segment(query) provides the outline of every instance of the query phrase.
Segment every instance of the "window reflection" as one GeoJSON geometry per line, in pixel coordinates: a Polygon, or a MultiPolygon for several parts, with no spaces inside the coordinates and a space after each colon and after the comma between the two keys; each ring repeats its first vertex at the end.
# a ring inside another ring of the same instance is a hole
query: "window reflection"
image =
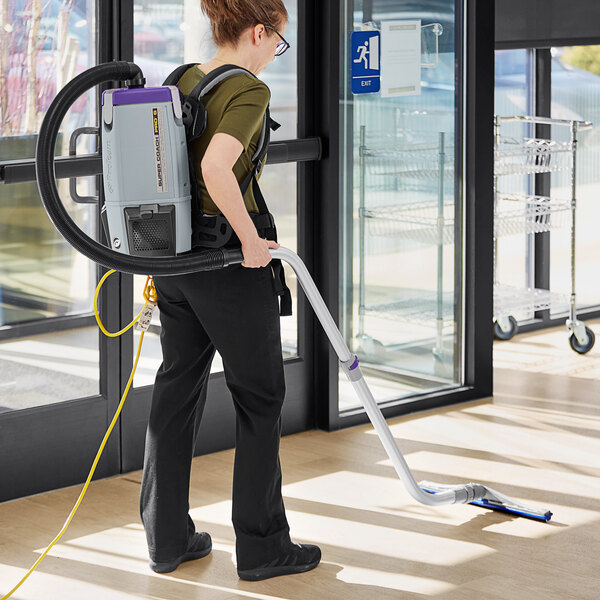
{"type": "MultiPolygon", "coordinates": [[[[69,246],[58,233],[46,215],[40,200],[36,182],[0,184],[0,380],[0,411],[18,410],[98,394],[98,330],[91,323],[93,293],[96,283],[96,266],[69,246]],[[47,333],[25,335],[22,331],[47,333]],[[70,317],[62,321],[56,317],[70,317]]],[[[51,101],[64,85],[95,62],[95,2],[88,0],[6,0],[0,3],[1,18],[0,39],[0,72],[3,84],[0,88],[0,161],[34,158],[39,127],[51,101]]],[[[75,103],[63,121],[58,137],[56,154],[67,155],[70,132],[78,127],[96,124],[95,92],[89,92],[75,103]]],[[[95,206],[74,204],[69,198],[68,180],[59,180],[58,187],[69,215],[85,233],[95,237],[95,206]]],[[[79,178],[78,194],[95,195],[95,178],[79,178]]],[[[81,154],[95,151],[91,136],[81,136],[77,151],[81,154]]]]}
{"type": "MultiPolygon", "coordinates": [[[[95,5],[84,0],[45,0],[39,3],[28,0],[9,0],[1,4],[5,21],[0,33],[0,69],[6,83],[0,90],[0,161],[34,158],[37,141],[37,133],[48,106],[58,91],[75,76],[93,64],[95,43],[95,5]]],[[[90,312],[95,273],[91,265],[64,241],[47,217],[40,200],[36,181],[21,183],[0,185],[0,325],[10,325],[49,318],[90,312]]],[[[79,99],[65,117],[57,141],[57,154],[67,155],[70,132],[77,127],[95,124],[94,94],[90,92],[79,99]]],[[[95,212],[93,207],[75,204],[69,200],[68,180],[59,180],[59,190],[70,215],[85,232],[93,236],[95,229],[95,212]]],[[[83,178],[78,181],[79,194],[95,195],[95,178],[83,178]]],[[[89,153],[95,148],[90,136],[81,136],[78,153],[89,153]]]]}
{"type": "MultiPolygon", "coordinates": [[[[576,258],[576,290],[578,307],[600,304],[600,286],[597,275],[600,252],[600,241],[597,231],[600,216],[598,198],[600,185],[600,46],[578,46],[552,49],[552,100],[551,113],[553,118],[582,120],[591,121],[594,126],[592,130],[581,132],[578,137],[577,161],[576,258]]],[[[570,238],[568,228],[563,231],[552,232],[552,238],[550,263],[551,267],[551,289],[564,294],[570,293],[570,238]]],[[[568,172],[553,174],[552,185],[553,194],[570,197],[570,181],[568,172]]],[[[568,139],[568,128],[553,127],[553,134],[557,139],[564,140],[568,139]]]]}
{"type": "MultiPolygon", "coordinates": [[[[2,5],[4,24],[0,31],[0,69],[6,82],[0,92],[0,137],[2,141],[0,160],[7,160],[34,157],[35,147],[27,139],[36,135],[46,110],[58,91],[75,76],[94,64],[94,52],[89,52],[95,45],[95,7],[85,0],[46,0],[38,2],[30,0],[6,0],[2,5]],[[8,137],[17,138],[14,143],[5,142],[8,137]]],[[[69,112],[63,124],[62,131],[68,131],[89,122],[94,110],[92,93],[88,93],[78,100],[69,112]]],[[[68,147],[63,137],[62,151],[68,147]]]]}

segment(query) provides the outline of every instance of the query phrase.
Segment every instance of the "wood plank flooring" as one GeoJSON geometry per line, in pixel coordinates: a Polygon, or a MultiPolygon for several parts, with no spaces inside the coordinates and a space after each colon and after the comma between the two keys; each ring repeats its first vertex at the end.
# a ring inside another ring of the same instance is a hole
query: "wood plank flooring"
{"type": "MultiPolygon", "coordinates": [[[[70,528],[13,598],[23,600],[241,599],[274,600],[435,598],[441,600],[596,600],[600,595],[600,384],[596,377],[577,377],[577,364],[598,363],[600,346],[585,357],[574,356],[564,337],[553,331],[519,336],[513,341],[496,345],[497,363],[494,398],[389,421],[394,434],[417,478],[451,483],[477,480],[531,505],[547,507],[555,514],[549,525],[467,505],[432,508],[416,504],[404,490],[370,425],[332,433],[313,431],[283,438],[281,446],[285,502],[294,539],[321,545],[324,562],[312,572],[254,583],[238,580],[233,560],[234,536],[230,521],[232,450],[194,459],[190,497],[191,513],[199,529],[210,531],[215,547],[211,557],[185,564],[169,575],[157,575],[148,569],[145,536],[138,517],[139,471],[93,483],[70,528]],[[564,373],[554,368],[527,371],[540,347],[556,360],[575,364],[575,373],[564,373]]],[[[0,597],[16,583],[59,531],[79,493],[79,486],[0,504],[0,597]]],[[[599,322],[591,323],[600,340],[599,322]]]]}

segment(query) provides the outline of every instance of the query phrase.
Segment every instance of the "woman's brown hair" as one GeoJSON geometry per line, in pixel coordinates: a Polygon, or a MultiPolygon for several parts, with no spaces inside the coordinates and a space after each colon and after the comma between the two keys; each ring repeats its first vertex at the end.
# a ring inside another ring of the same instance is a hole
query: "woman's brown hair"
{"type": "Polygon", "coordinates": [[[282,0],[201,0],[201,8],[210,21],[213,40],[218,47],[229,44],[237,46],[241,33],[248,28],[261,24],[277,29],[284,22],[288,21],[288,14],[282,0]]]}

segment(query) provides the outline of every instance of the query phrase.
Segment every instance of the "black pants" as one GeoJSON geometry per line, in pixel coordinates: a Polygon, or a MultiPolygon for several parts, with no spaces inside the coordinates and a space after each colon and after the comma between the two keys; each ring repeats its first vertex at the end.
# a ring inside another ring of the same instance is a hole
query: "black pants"
{"type": "Polygon", "coordinates": [[[143,476],[140,499],[140,514],[146,533],[150,557],[156,561],[169,561],[185,552],[195,527],[189,513],[190,468],[198,429],[205,404],[211,363],[216,349],[222,357],[226,382],[232,395],[236,412],[236,445],[233,480],[232,519],[236,536],[237,568],[251,568],[274,558],[291,543],[281,492],[281,472],[278,453],[281,428],[281,411],[285,390],[278,304],[271,267],[252,269],[234,265],[221,270],[177,276],[155,278],[162,327],[161,336],[163,360],[156,377],[146,438],[143,476]]]}

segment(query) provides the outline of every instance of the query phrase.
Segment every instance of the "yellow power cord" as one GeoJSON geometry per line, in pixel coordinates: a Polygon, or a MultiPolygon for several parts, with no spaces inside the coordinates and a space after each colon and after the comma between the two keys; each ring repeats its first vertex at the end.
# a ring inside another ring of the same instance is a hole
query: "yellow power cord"
{"type": "Polygon", "coordinates": [[[100,290],[105,280],[116,270],[110,270],[103,276],[98,285],[94,297],[94,310],[97,323],[102,332],[109,337],[117,337],[123,334],[137,323],[144,315],[146,327],[142,326],[138,348],[132,371],[119,405],[103,439],[83,488],[72,510],[59,533],[40,556],[29,570],[12,590],[0,598],[0,600],[6,600],[19,588],[37,567],[57,541],[62,537],[79,507],[90,483],[107,441],[115,425],[123,406],[134,377],[139,359],[144,335],[152,313],[147,311],[148,305],[152,304],[152,310],[156,304],[157,298],[156,291],[152,278],[148,276],[143,294],[146,301],[142,310],[136,318],[126,327],[120,331],[115,333],[108,332],[104,327],[100,319],[97,306],[97,301],[100,290]]]}

